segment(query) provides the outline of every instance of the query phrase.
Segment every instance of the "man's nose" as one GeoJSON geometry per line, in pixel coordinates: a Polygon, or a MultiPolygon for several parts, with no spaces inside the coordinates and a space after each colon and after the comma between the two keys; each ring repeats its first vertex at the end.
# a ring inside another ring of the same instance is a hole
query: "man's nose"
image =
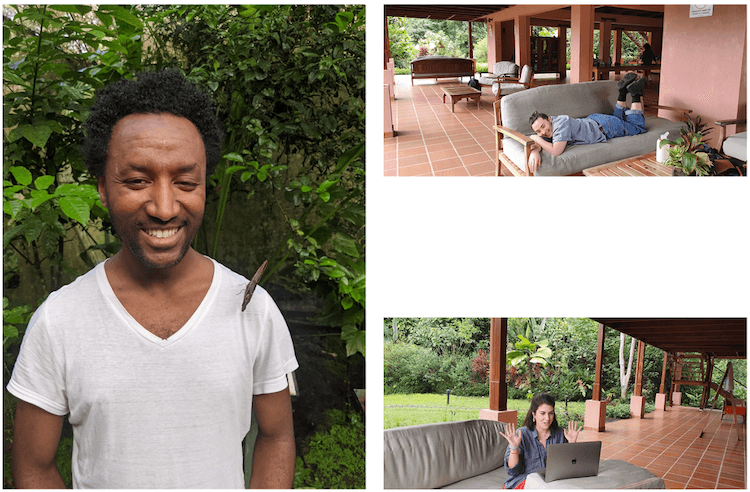
{"type": "Polygon", "coordinates": [[[146,212],[153,217],[160,219],[162,221],[166,222],[177,216],[179,212],[179,203],[177,199],[176,191],[171,182],[158,182],[153,186],[151,198],[146,208],[146,212]]]}

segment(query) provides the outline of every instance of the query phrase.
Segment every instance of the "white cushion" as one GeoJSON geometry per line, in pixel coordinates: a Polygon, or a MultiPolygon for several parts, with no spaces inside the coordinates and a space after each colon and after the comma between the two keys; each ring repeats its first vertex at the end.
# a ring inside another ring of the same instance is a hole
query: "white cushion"
{"type": "Polygon", "coordinates": [[[747,160],[747,132],[741,132],[727,137],[723,144],[723,152],[727,155],[746,162],[747,160]]]}

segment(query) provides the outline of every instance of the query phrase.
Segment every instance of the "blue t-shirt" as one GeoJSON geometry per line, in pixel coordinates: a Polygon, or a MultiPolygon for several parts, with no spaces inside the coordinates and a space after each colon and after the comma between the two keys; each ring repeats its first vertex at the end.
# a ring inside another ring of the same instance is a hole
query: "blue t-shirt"
{"type": "MultiPolygon", "coordinates": [[[[521,433],[522,441],[519,447],[519,463],[514,467],[509,469],[508,462],[510,454],[510,447],[506,448],[505,458],[504,462],[508,478],[505,482],[504,488],[509,489],[514,488],[530,474],[546,467],[547,455],[547,447],[543,446],[539,441],[536,429],[530,430],[525,427],[520,427],[521,433]]],[[[546,445],[564,443],[568,442],[564,435],[564,431],[562,427],[558,427],[557,432],[553,431],[547,439],[546,445]]]]}
{"type": "Polygon", "coordinates": [[[597,122],[588,118],[572,118],[566,115],[551,116],[553,128],[553,135],[552,139],[553,143],[561,141],[564,141],[571,145],[582,144],[589,144],[607,142],[606,138],[600,129],[597,122]]]}

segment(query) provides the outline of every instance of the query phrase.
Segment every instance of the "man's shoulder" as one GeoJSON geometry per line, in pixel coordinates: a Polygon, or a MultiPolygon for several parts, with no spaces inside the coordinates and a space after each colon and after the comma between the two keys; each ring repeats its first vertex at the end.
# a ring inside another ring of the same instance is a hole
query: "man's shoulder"
{"type": "Polygon", "coordinates": [[[71,298],[90,295],[95,291],[101,290],[98,281],[99,270],[104,267],[102,262],[87,272],[79,276],[69,284],[65,285],[54,291],[47,297],[45,304],[66,303],[70,302],[71,298]]]}

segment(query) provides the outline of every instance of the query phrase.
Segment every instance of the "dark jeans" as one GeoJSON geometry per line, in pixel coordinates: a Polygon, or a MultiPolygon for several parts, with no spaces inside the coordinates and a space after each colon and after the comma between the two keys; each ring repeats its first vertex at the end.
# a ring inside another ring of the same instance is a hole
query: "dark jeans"
{"type": "Polygon", "coordinates": [[[636,135],[646,132],[644,115],[642,110],[628,110],[619,104],[616,104],[614,115],[592,114],[588,118],[595,120],[600,126],[606,138],[609,139],[625,136],[636,135]]]}

